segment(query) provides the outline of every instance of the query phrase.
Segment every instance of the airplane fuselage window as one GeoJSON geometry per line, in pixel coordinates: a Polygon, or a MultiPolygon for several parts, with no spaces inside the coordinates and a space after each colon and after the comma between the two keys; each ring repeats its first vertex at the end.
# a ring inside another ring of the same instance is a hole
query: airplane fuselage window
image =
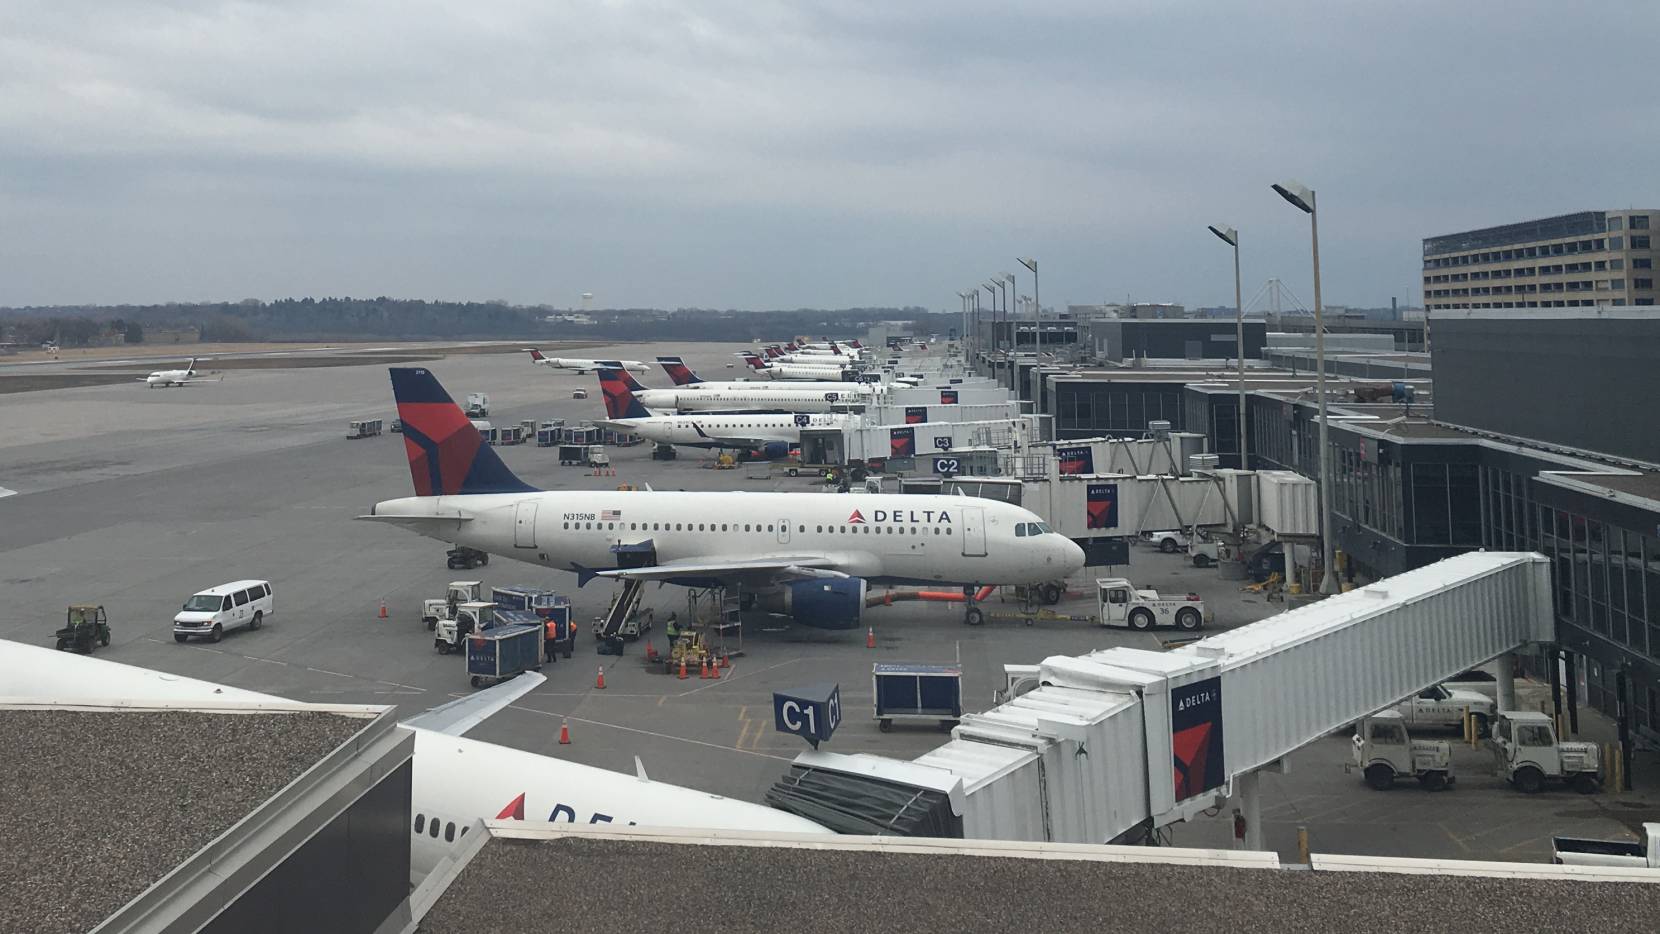
{"type": "Polygon", "coordinates": [[[414,821],[414,831],[417,835],[424,831],[425,817],[423,814],[417,814],[414,821]]]}
{"type": "Polygon", "coordinates": [[[455,825],[452,821],[445,825],[444,834],[445,843],[453,842],[455,838],[455,825]]]}

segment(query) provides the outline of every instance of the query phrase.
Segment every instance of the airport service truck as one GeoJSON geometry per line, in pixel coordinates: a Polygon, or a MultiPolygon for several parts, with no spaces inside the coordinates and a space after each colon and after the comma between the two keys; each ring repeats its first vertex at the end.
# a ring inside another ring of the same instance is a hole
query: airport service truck
{"type": "Polygon", "coordinates": [[[1566,865],[1609,866],[1656,869],[1660,867],[1660,823],[1644,822],[1643,827],[1643,840],[1636,842],[1600,840],[1568,837],[1553,837],[1553,863],[1566,865]]]}
{"type": "Polygon", "coordinates": [[[1147,630],[1157,626],[1172,626],[1185,631],[1198,631],[1208,617],[1205,604],[1197,594],[1190,593],[1181,598],[1161,596],[1157,591],[1138,589],[1129,580],[1122,578],[1101,578],[1096,580],[1098,596],[1098,622],[1103,626],[1147,630]]]}
{"type": "Polygon", "coordinates": [[[1559,741],[1551,718],[1541,713],[1525,711],[1505,711],[1500,713],[1492,732],[1492,741],[1497,750],[1502,772],[1517,789],[1530,794],[1540,792],[1547,781],[1562,781],[1583,795],[1594,793],[1600,786],[1600,751],[1595,743],[1559,741]]]}
{"type": "Polygon", "coordinates": [[[1435,685],[1396,705],[1393,710],[1399,713],[1408,727],[1425,728],[1462,729],[1466,709],[1475,721],[1478,736],[1486,737],[1495,716],[1496,704],[1493,699],[1476,691],[1448,688],[1443,685],[1435,685]]]}
{"type": "Polygon", "coordinates": [[[453,581],[449,583],[445,597],[441,598],[430,598],[423,601],[422,619],[428,629],[432,631],[440,620],[454,620],[456,607],[464,603],[480,601],[483,597],[483,586],[481,581],[453,581]]]}
{"type": "Polygon", "coordinates": [[[486,418],[489,413],[489,397],[487,393],[468,393],[465,411],[466,416],[471,419],[479,419],[486,418]]]}
{"type": "Polygon", "coordinates": [[[1398,776],[1415,777],[1423,787],[1431,791],[1440,791],[1454,784],[1451,760],[1451,744],[1445,741],[1414,740],[1409,735],[1405,718],[1397,711],[1387,710],[1360,720],[1352,742],[1353,764],[1362,774],[1368,785],[1377,790],[1386,790],[1392,787],[1398,776]]]}

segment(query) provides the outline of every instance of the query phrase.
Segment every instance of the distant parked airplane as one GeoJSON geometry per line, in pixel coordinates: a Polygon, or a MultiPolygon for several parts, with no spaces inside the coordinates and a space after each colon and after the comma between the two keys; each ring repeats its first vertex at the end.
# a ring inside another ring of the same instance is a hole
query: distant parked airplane
{"type": "Polygon", "coordinates": [[[579,375],[583,375],[590,371],[606,367],[610,367],[648,372],[649,368],[644,362],[633,360],[600,360],[576,358],[546,357],[538,349],[528,348],[534,364],[547,366],[553,369],[574,370],[579,375]]]}
{"type": "Polygon", "coordinates": [[[182,386],[188,383],[205,380],[197,374],[194,368],[197,358],[191,358],[186,368],[182,369],[156,371],[141,379],[150,388],[176,386],[182,386]]]}

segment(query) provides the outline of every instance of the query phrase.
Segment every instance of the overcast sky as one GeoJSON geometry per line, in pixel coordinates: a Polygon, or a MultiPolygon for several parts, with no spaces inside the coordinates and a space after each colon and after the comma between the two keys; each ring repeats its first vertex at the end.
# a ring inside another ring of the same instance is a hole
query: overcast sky
{"type": "Polygon", "coordinates": [[[910,304],[957,309],[956,292],[999,272],[1017,271],[1016,254],[1038,257],[1045,305],[1134,299],[1231,305],[1230,260],[1206,223],[1240,227],[1246,300],[1272,275],[1311,302],[1308,222],[1267,187],[1288,176],[1319,190],[1325,300],[1340,304],[1418,303],[1421,237],[1573,210],[1660,205],[1654,59],[1660,3],[1442,0],[984,3],[971,0],[848,2],[427,2],[423,0],[285,0],[269,3],[11,0],[0,6],[0,305],[334,295],[486,299],[573,306],[589,290],[599,306],[793,307],[910,304]]]}

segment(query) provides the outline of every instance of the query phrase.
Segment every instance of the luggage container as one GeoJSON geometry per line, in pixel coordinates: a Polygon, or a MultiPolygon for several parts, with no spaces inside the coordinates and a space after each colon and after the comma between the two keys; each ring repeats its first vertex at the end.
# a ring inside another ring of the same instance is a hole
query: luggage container
{"type": "Polygon", "coordinates": [[[536,430],[536,443],[538,447],[553,447],[559,444],[560,439],[563,429],[551,427],[543,427],[536,430]]]}
{"type": "Polygon", "coordinates": [[[943,730],[949,730],[962,716],[961,691],[961,668],[954,666],[895,663],[874,663],[873,668],[874,718],[883,732],[891,731],[894,719],[935,720],[943,730]]]}
{"type": "Polygon", "coordinates": [[[379,419],[366,419],[364,420],[354,420],[349,423],[347,439],[355,439],[376,436],[382,433],[383,421],[379,419]]]}
{"type": "MultiPolygon", "coordinates": [[[[467,637],[467,669],[470,676],[470,684],[475,688],[509,679],[527,670],[540,670],[543,644],[543,628],[540,622],[516,621],[510,624],[472,633],[467,637]]],[[[497,617],[523,620],[515,611],[506,611],[497,617]]]]}
{"type": "Polygon", "coordinates": [[[580,444],[562,443],[559,448],[559,463],[563,466],[588,466],[590,453],[590,446],[586,444],[580,444]]]}

